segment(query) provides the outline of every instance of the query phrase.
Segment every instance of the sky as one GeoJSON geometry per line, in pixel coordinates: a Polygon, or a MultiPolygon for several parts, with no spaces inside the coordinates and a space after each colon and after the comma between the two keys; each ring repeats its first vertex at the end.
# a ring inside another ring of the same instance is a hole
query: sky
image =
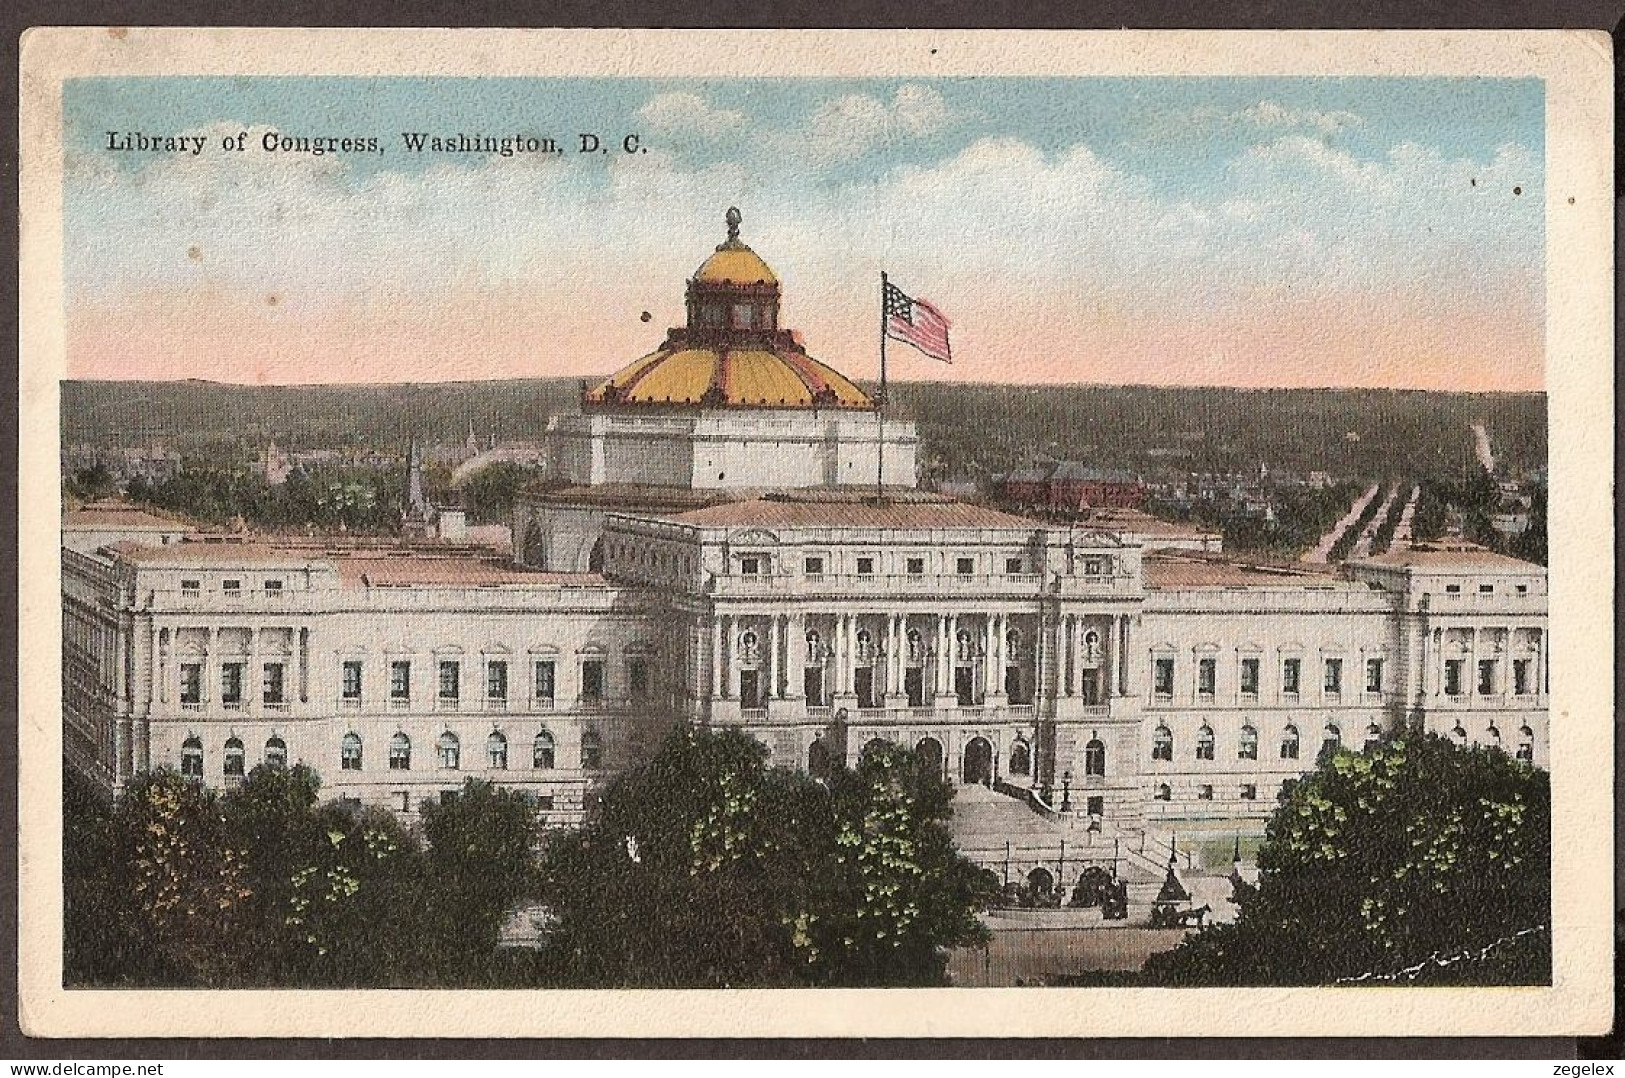
{"type": "Polygon", "coordinates": [[[891,348],[893,379],[1535,391],[1544,387],[1544,93],[1538,80],[1253,78],[724,79],[174,78],[71,80],[66,89],[63,211],[69,376],[77,378],[198,378],[251,383],[422,381],[605,374],[654,349],[683,315],[683,282],[724,236],[723,211],[739,206],[745,238],[784,282],[783,324],[800,330],[811,354],[860,379],[878,372],[879,272],[952,318],[953,366],[891,348]],[[563,154],[410,153],[404,132],[555,138],[563,154]],[[266,135],[376,138],[380,152],[318,155],[263,149],[266,135]],[[133,133],[203,137],[198,155],[109,148],[133,133]],[[581,133],[596,134],[604,152],[577,153],[581,133]],[[247,150],[221,148],[245,131],[247,150]]]}

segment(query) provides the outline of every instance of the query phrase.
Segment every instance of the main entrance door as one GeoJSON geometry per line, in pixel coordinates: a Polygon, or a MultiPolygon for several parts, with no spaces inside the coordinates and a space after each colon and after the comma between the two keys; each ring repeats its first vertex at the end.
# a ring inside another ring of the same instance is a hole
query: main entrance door
{"type": "Polygon", "coordinates": [[[992,746],[985,738],[976,737],[967,744],[964,750],[962,765],[962,782],[967,785],[975,784],[988,785],[992,782],[992,746]]]}

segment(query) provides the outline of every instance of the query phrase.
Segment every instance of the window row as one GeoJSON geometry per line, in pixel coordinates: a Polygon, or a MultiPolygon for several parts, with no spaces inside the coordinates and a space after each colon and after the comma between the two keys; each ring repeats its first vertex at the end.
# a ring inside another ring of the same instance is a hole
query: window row
{"type": "MultiPolygon", "coordinates": [[[[233,578],[221,580],[220,591],[228,598],[244,595],[243,580],[233,578]]],[[[280,597],[284,592],[284,581],[275,578],[261,580],[261,593],[268,597],[280,597]]],[[[180,582],[180,587],[183,597],[196,597],[202,594],[202,580],[194,578],[183,578],[180,582]]]]}
{"type": "MultiPolygon", "coordinates": [[[[1503,684],[1503,664],[1499,659],[1478,659],[1476,665],[1475,694],[1481,696],[1501,696],[1508,690],[1515,696],[1534,695],[1537,691],[1534,675],[1534,660],[1530,658],[1516,658],[1511,661],[1511,685],[1503,684]]],[[[1448,658],[1444,660],[1442,692],[1448,696],[1465,696],[1468,660],[1464,658],[1448,658]]]]}
{"type": "MultiPolygon", "coordinates": [[[[1244,801],[1253,801],[1258,799],[1258,785],[1251,783],[1243,783],[1238,786],[1236,798],[1244,801]]],[[[1202,784],[1195,787],[1195,800],[1210,801],[1215,800],[1215,787],[1211,784],[1202,784]]],[[[1154,787],[1153,796],[1156,801],[1168,802],[1173,799],[1172,787],[1164,782],[1154,787]]]]}
{"type": "MultiPolygon", "coordinates": [[[[1160,698],[1173,698],[1177,683],[1175,658],[1171,656],[1155,656],[1153,662],[1153,696],[1160,698]]],[[[1213,699],[1218,693],[1218,657],[1208,656],[1196,659],[1195,674],[1195,689],[1198,699],[1213,699]]],[[[1240,658],[1237,668],[1237,689],[1242,697],[1256,697],[1260,694],[1262,659],[1250,656],[1240,658]]],[[[1322,660],[1321,687],[1324,696],[1340,697],[1345,690],[1345,664],[1343,658],[1329,657],[1322,660]]],[[[1297,696],[1303,692],[1303,658],[1287,657],[1281,660],[1279,690],[1284,696],[1297,696]]],[[[1364,693],[1378,695],[1385,691],[1385,660],[1379,657],[1365,659],[1364,693]]]]}
{"type": "MultiPolygon", "coordinates": [[[[1166,725],[1158,724],[1153,735],[1151,758],[1155,761],[1173,761],[1176,754],[1176,742],[1172,732],[1166,725]]],[[[1259,760],[1260,737],[1257,728],[1250,724],[1243,724],[1236,743],[1236,759],[1259,760]]],[[[1194,743],[1193,759],[1214,761],[1217,757],[1218,741],[1213,728],[1205,723],[1198,730],[1194,743]]],[[[1287,724],[1277,744],[1280,760],[1299,760],[1302,753],[1302,737],[1296,724],[1287,724]]],[[[1327,724],[1322,732],[1320,752],[1339,749],[1343,744],[1341,728],[1334,724],[1327,724]]],[[[1382,729],[1374,723],[1366,727],[1363,749],[1370,751],[1382,738],[1382,729]]]]}
{"type": "MultiPolygon", "coordinates": [[[[772,576],[774,555],[763,552],[740,554],[737,559],[738,574],[747,577],[772,576]]],[[[829,556],[822,554],[807,554],[802,557],[802,573],[809,577],[820,577],[833,571],[829,556]]],[[[1002,572],[1006,575],[1030,575],[1036,572],[1031,559],[1024,555],[1007,555],[1002,558],[1002,572]]],[[[904,555],[902,562],[904,576],[925,576],[928,571],[937,572],[926,555],[904,555]]],[[[881,561],[876,555],[859,555],[852,559],[853,571],[857,576],[873,576],[878,574],[881,561]]],[[[978,573],[978,558],[961,555],[952,558],[952,574],[970,578],[978,573]]],[[[1110,560],[1103,556],[1084,560],[1084,575],[1105,575],[1109,573],[1110,560]]],[[[946,563],[940,571],[948,572],[946,563]]]]}
{"type": "MultiPolygon", "coordinates": [[[[606,660],[584,658],[579,665],[579,702],[590,705],[604,702],[607,694],[606,660]]],[[[435,699],[447,703],[459,701],[464,693],[464,661],[456,659],[442,659],[436,665],[435,699]]],[[[511,681],[509,660],[489,659],[484,662],[480,696],[485,700],[507,702],[510,698],[511,681]]],[[[556,660],[534,660],[531,666],[530,700],[552,706],[556,697],[558,682],[556,660]]],[[[388,665],[388,698],[393,705],[406,705],[413,697],[413,660],[391,660],[388,665]]],[[[630,699],[639,701],[648,698],[652,688],[651,669],[648,659],[639,657],[626,660],[625,671],[627,692],[630,699]]],[[[361,660],[344,660],[341,665],[341,701],[358,705],[363,698],[367,670],[361,660]]]]}
{"type": "MultiPolygon", "coordinates": [[[[220,703],[226,706],[240,706],[246,701],[248,664],[244,661],[227,661],[220,664],[220,703]]],[[[280,661],[268,661],[260,665],[260,699],[266,705],[287,704],[287,665],[280,661]]],[[[179,700],[184,705],[200,705],[204,698],[204,665],[200,662],[180,662],[179,667],[179,700]]]]}
{"type": "MultiPolygon", "coordinates": [[[[202,778],[204,773],[204,748],[200,737],[190,736],[181,744],[180,769],[183,776],[202,778]]],[[[556,765],[555,740],[545,728],[533,738],[531,764],[534,770],[553,770],[556,765]]],[[[461,768],[460,738],[448,730],[436,740],[436,753],[439,768],[455,770],[461,768]]],[[[340,749],[340,768],[344,771],[363,770],[364,748],[361,736],[351,732],[342,737],[340,749]]],[[[412,766],[412,741],[404,732],[397,732],[389,741],[388,762],[390,770],[410,770],[412,766]]],[[[246,774],[245,746],[241,739],[233,736],[224,745],[223,774],[229,777],[240,777],[246,774]]],[[[489,769],[506,770],[509,766],[508,737],[494,730],[486,739],[486,764],[489,769]]],[[[602,739],[596,730],[583,731],[581,742],[581,767],[588,770],[601,769],[603,756],[602,739]]],[[[287,748],[283,739],[273,735],[264,745],[263,764],[275,768],[287,766],[287,748]]]]}

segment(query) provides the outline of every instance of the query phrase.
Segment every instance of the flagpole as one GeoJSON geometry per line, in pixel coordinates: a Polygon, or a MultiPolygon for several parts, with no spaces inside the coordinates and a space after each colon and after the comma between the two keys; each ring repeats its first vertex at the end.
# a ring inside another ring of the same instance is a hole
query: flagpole
{"type": "Polygon", "coordinates": [[[887,381],[886,344],[888,319],[887,306],[887,274],[881,270],[882,298],[880,317],[880,387],[877,402],[877,467],[876,498],[877,502],[883,499],[884,410],[886,403],[887,381]]]}

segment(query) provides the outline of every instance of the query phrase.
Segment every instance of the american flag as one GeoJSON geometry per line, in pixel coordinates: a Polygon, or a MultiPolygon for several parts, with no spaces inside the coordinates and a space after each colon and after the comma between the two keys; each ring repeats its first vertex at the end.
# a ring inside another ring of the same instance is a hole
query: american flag
{"type": "Polygon", "coordinates": [[[951,363],[951,353],[949,341],[949,320],[932,304],[922,299],[912,298],[887,281],[883,286],[883,304],[886,336],[909,344],[933,359],[951,363]]]}

